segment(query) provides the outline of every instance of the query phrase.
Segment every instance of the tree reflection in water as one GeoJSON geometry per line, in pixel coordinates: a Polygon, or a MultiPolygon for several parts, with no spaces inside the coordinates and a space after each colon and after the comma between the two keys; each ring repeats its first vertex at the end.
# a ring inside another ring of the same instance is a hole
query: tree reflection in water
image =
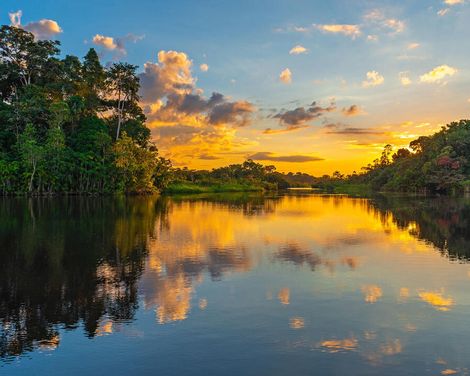
{"type": "MultiPolygon", "coordinates": [[[[282,198],[231,194],[203,197],[168,198],[160,197],[13,199],[3,199],[0,204],[0,358],[9,359],[37,348],[53,349],[60,345],[60,330],[82,327],[88,337],[111,332],[114,324],[132,322],[139,305],[139,293],[145,306],[156,307],[156,320],[162,324],[187,318],[195,285],[206,274],[213,280],[220,280],[228,272],[243,272],[254,268],[256,261],[251,258],[251,245],[234,242],[233,232],[241,226],[251,226],[251,221],[238,221],[239,215],[248,218],[274,216],[282,198]],[[188,224],[184,215],[198,210],[199,223],[188,224]],[[167,236],[174,229],[173,238],[160,242],[161,237],[167,236]],[[152,278],[142,278],[144,272],[152,278]]],[[[446,257],[466,262],[470,256],[470,201],[463,199],[421,199],[378,197],[371,200],[356,200],[352,205],[377,217],[385,232],[390,221],[413,236],[432,244],[446,257]]],[[[357,260],[346,257],[333,261],[313,249],[305,248],[295,242],[295,234],[290,234],[294,241],[276,240],[271,258],[273,262],[287,262],[300,267],[304,265],[314,271],[320,267],[334,268],[335,262],[355,270],[357,260]]],[[[338,237],[330,244],[356,244],[358,238],[338,237]]],[[[324,197],[320,200],[330,200],[341,211],[342,197],[324,197]]],[[[288,208],[283,214],[294,217],[302,215],[288,208]]],[[[292,322],[291,327],[303,328],[303,320],[292,322]]],[[[207,307],[207,300],[200,298],[199,307],[207,307]]]]}
{"type": "Polygon", "coordinates": [[[92,337],[96,335],[103,316],[115,321],[127,321],[132,319],[137,306],[137,282],[143,271],[147,239],[153,234],[157,220],[163,225],[166,220],[166,201],[153,198],[129,198],[115,199],[69,198],[55,199],[4,199],[0,204],[0,356],[7,357],[33,350],[36,346],[57,347],[60,341],[58,331],[60,327],[70,329],[82,324],[87,336],[92,337]]]}

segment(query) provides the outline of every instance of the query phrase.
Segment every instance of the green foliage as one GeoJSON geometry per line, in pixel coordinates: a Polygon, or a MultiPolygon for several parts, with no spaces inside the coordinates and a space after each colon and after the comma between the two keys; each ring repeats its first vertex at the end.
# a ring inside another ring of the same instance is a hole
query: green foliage
{"type": "Polygon", "coordinates": [[[82,61],[77,57],[69,55],[62,59],[57,59],[59,43],[52,41],[37,41],[31,33],[19,28],[3,25],[0,29],[0,190],[2,194],[111,193],[115,192],[138,193],[148,193],[164,189],[172,180],[172,163],[158,156],[157,149],[149,142],[150,131],[145,124],[145,117],[139,105],[139,80],[136,74],[137,67],[124,63],[118,63],[108,68],[103,67],[95,50],[91,48],[82,61]]]}
{"type": "Polygon", "coordinates": [[[448,125],[433,135],[420,137],[410,143],[409,149],[400,149],[392,155],[390,145],[386,146],[381,158],[363,169],[364,173],[360,175],[352,176],[347,179],[346,184],[352,184],[356,183],[365,184],[376,191],[425,192],[449,194],[461,192],[466,189],[466,183],[470,177],[470,120],[462,120],[448,125]]]}
{"type": "Polygon", "coordinates": [[[114,145],[115,163],[123,189],[127,193],[151,193],[155,191],[153,179],[154,172],[157,166],[156,152],[140,147],[134,140],[123,133],[114,145]]]}

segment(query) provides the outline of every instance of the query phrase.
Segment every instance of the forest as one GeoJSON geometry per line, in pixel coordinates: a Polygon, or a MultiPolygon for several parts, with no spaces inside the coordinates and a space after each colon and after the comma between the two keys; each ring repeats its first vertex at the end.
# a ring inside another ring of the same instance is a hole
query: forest
{"type": "Polygon", "coordinates": [[[438,132],[429,136],[422,136],[410,143],[408,148],[400,148],[394,152],[391,145],[386,145],[380,157],[370,164],[364,167],[361,172],[345,176],[336,171],[331,177],[325,176],[314,185],[320,188],[336,191],[350,191],[393,192],[402,192],[426,194],[459,194],[470,191],[470,120],[461,120],[446,125],[438,132]]]}
{"type": "Polygon", "coordinates": [[[139,104],[139,80],[136,74],[137,67],[126,63],[115,63],[105,68],[101,64],[97,53],[92,47],[81,61],[77,56],[68,55],[60,59],[59,41],[36,40],[32,34],[20,28],[9,26],[1,26],[0,34],[0,193],[5,194],[19,193],[38,194],[65,193],[152,193],[164,187],[171,165],[169,161],[159,156],[157,148],[150,140],[150,131],[145,124],[145,116],[139,104]]]}

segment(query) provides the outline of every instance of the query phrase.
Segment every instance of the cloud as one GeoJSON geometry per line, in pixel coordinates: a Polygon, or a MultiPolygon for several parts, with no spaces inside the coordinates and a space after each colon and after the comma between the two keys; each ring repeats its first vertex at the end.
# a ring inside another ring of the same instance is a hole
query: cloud
{"type": "Polygon", "coordinates": [[[95,45],[100,46],[109,51],[114,51],[118,52],[118,55],[127,55],[126,45],[129,41],[135,43],[140,40],[144,39],[144,35],[140,36],[130,33],[123,37],[115,37],[105,36],[100,34],[96,34],[92,39],[92,41],[95,45]]]}
{"type": "Polygon", "coordinates": [[[180,95],[192,92],[195,87],[195,81],[191,73],[192,62],[185,53],[173,51],[160,51],[158,54],[158,63],[148,62],[144,64],[144,72],[139,75],[141,83],[141,95],[145,103],[156,102],[171,94],[180,95]]]}
{"type": "Polygon", "coordinates": [[[53,20],[47,19],[42,19],[38,21],[31,22],[25,25],[21,25],[22,11],[18,10],[17,12],[9,13],[9,17],[11,25],[17,27],[21,28],[32,33],[35,37],[35,38],[40,40],[47,39],[59,34],[63,31],[57,22],[53,20]]]}
{"type": "Polygon", "coordinates": [[[215,105],[213,108],[212,108],[209,115],[209,119],[210,123],[215,124],[230,124],[238,126],[244,126],[249,124],[251,120],[251,115],[254,111],[254,106],[250,103],[246,101],[228,102],[229,101],[215,105]]]}
{"type": "Polygon", "coordinates": [[[293,110],[289,110],[278,113],[272,117],[280,120],[281,125],[294,126],[302,125],[309,121],[317,118],[326,113],[334,111],[336,107],[334,103],[332,103],[327,107],[322,107],[317,105],[314,101],[310,106],[306,107],[298,107],[293,110]]]}
{"type": "Polygon", "coordinates": [[[207,154],[200,154],[198,157],[199,159],[204,160],[216,160],[220,159],[219,157],[207,154]]]}
{"type": "Polygon", "coordinates": [[[308,51],[308,49],[300,45],[295,45],[289,52],[289,54],[293,55],[297,55],[307,53],[308,51]]]}
{"type": "Polygon", "coordinates": [[[441,66],[436,67],[430,71],[420,76],[420,81],[424,83],[441,83],[446,77],[450,77],[456,74],[458,71],[457,69],[447,65],[439,65],[441,66]]]}
{"type": "Polygon", "coordinates": [[[383,25],[386,27],[390,28],[395,33],[400,33],[404,31],[405,29],[405,23],[402,21],[395,19],[388,19],[383,21],[383,25]]]}
{"type": "Polygon", "coordinates": [[[95,45],[104,47],[105,48],[109,50],[113,50],[117,48],[118,47],[113,37],[104,36],[99,34],[97,34],[93,37],[92,41],[95,45]]]}
{"type": "Polygon", "coordinates": [[[362,108],[357,105],[352,105],[349,107],[343,108],[342,111],[343,115],[348,116],[356,116],[364,114],[364,112],[362,108]]]}
{"type": "Polygon", "coordinates": [[[267,161],[286,162],[299,163],[319,161],[325,160],[323,158],[307,155],[277,155],[271,152],[258,152],[254,154],[247,157],[249,159],[261,161],[267,161]]]}
{"type": "Polygon", "coordinates": [[[446,8],[439,10],[437,13],[438,16],[442,16],[441,17],[446,15],[450,10],[449,8],[446,8]]]}
{"type": "Polygon", "coordinates": [[[407,49],[409,50],[413,50],[421,46],[420,45],[419,43],[410,43],[409,45],[408,43],[407,49]]]}
{"type": "Polygon", "coordinates": [[[342,125],[338,124],[328,124],[324,127],[330,130],[326,133],[330,134],[347,135],[384,135],[387,133],[371,128],[346,127],[343,128],[342,125]]]}
{"type": "Polygon", "coordinates": [[[210,69],[209,68],[208,64],[202,63],[204,64],[199,65],[201,66],[199,67],[202,72],[206,72],[210,69]]]}
{"type": "Polygon", "coordinates": [[[361,30],[359,25],[347,24],[317,24],[315,25],[314,25],[317,29],[322,31],[326,33],[343,34],[344,35],[349,36],[353,39],[361,35],[361,30]]]}
{"type": "Polygon", "coordinates": [[[367,38],[368,41],[377,42],[379,39],[377,35],[368,35],[367,38]]]}
{"type": "Polygon", "coordinates": [[[9,13],[9,17],[11,25],[12,26],[19,27],[21,24],[22,11],[20,10],[19,10],[16,12],[9,13]]]}
{"type": "Polygon", "coordinates": [[[362,86],[366,88],[369,87],[378,86],[384,83],[384,77],[381,75],[376,71],[370,71],[366,73],[367,79],[368,80],[363,81],[362,86]]]}
{"type": "Polygon", "coordinates": [[[58,34],[62,33],[62,29],[56,21],[47,19],[43,19],[35,22],[31,22],[23,26],[24,29],[34,34],[37,39],[47,39],[52,37],[58,34]]]}
{"type": "Polygon", "coordinates": [[[210,96],[205,96],[203,92],[197,85],[192,73],[193,64],[189,57],[183,52],[171,51],[159,51],[157,62],[147,62],[144,66],[144,70],[139,76],[141,84],[140,96],[143,108],[153,135],[164,155],[172,158],[178,163],[190,164],[199,155],[197,159],[210,160],[217,158],[217,152],[225,152],[237,147],[253,145],[253,141],[243,139],[236,137],[236,129],[250,124],[256,109],[250,102],[242,100],[234,100],[214,91],[210,96]]]}
{"type": "Polygon", "coordinates": [[[400,72],[399,75],[400,82],[402,86],[408,86],[412,84],[412,82],[408,75],[408,72],[400,72]]]}
{"type": "Polygon", "coordinates": [[[280,129],[276,129],[268,128],[266,129],[261,133],[266,134],[278,134],[287,133],[293,131],[294,131],[309,127],[306,125],[289,125],[284,128],[280,129]]]}
{"type": "Polygon", "coordinates": [[[280,74],[279,77],[280,81],[284,83],[285,84],[290,84],[292,81],[292,74],[289,68],[285,68],[280,74]]]}
{"type": "Polygon", "coordinates": [[[465,0],[444,0],[444,3],[447,5],[451,6],[459,4],[464,4],[465,2],[465,0]]]}
{"type": "Polygon", "coordinates": [[[406,26],[404,22],[400,20],[393,18],[387,18],[382,11],[378,9],[374,9],[365,14],[364,17],[365,20],[377,25],[381,28],[390,29],[393,34],[400,33],[404,31],[406,26]]]}

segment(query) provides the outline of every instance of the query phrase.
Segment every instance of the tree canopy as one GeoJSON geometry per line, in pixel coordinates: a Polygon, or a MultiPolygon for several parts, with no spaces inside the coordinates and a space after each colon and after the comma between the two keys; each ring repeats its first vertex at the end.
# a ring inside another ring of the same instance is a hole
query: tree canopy
{"type": "Polygon", "coordinates": [[[117,62],[108,67],[103,67],[95,50],[91,48],[83,59],[70,55],[60,58],[59,41],[37,40],[29,32],[15,26],[1,26],[0,32],[0,189],[2,194],[21,193],[37,194],[54,193],[105,193],[109,192],[148,193],[165,187],[158,179],[171,169],[171,163],[158,155],[157,149],[150,140],[150,131],[145,124],[146,118],[139,104],[139,79],[136,73],[137,67],[123,62],[117,62]]]}

